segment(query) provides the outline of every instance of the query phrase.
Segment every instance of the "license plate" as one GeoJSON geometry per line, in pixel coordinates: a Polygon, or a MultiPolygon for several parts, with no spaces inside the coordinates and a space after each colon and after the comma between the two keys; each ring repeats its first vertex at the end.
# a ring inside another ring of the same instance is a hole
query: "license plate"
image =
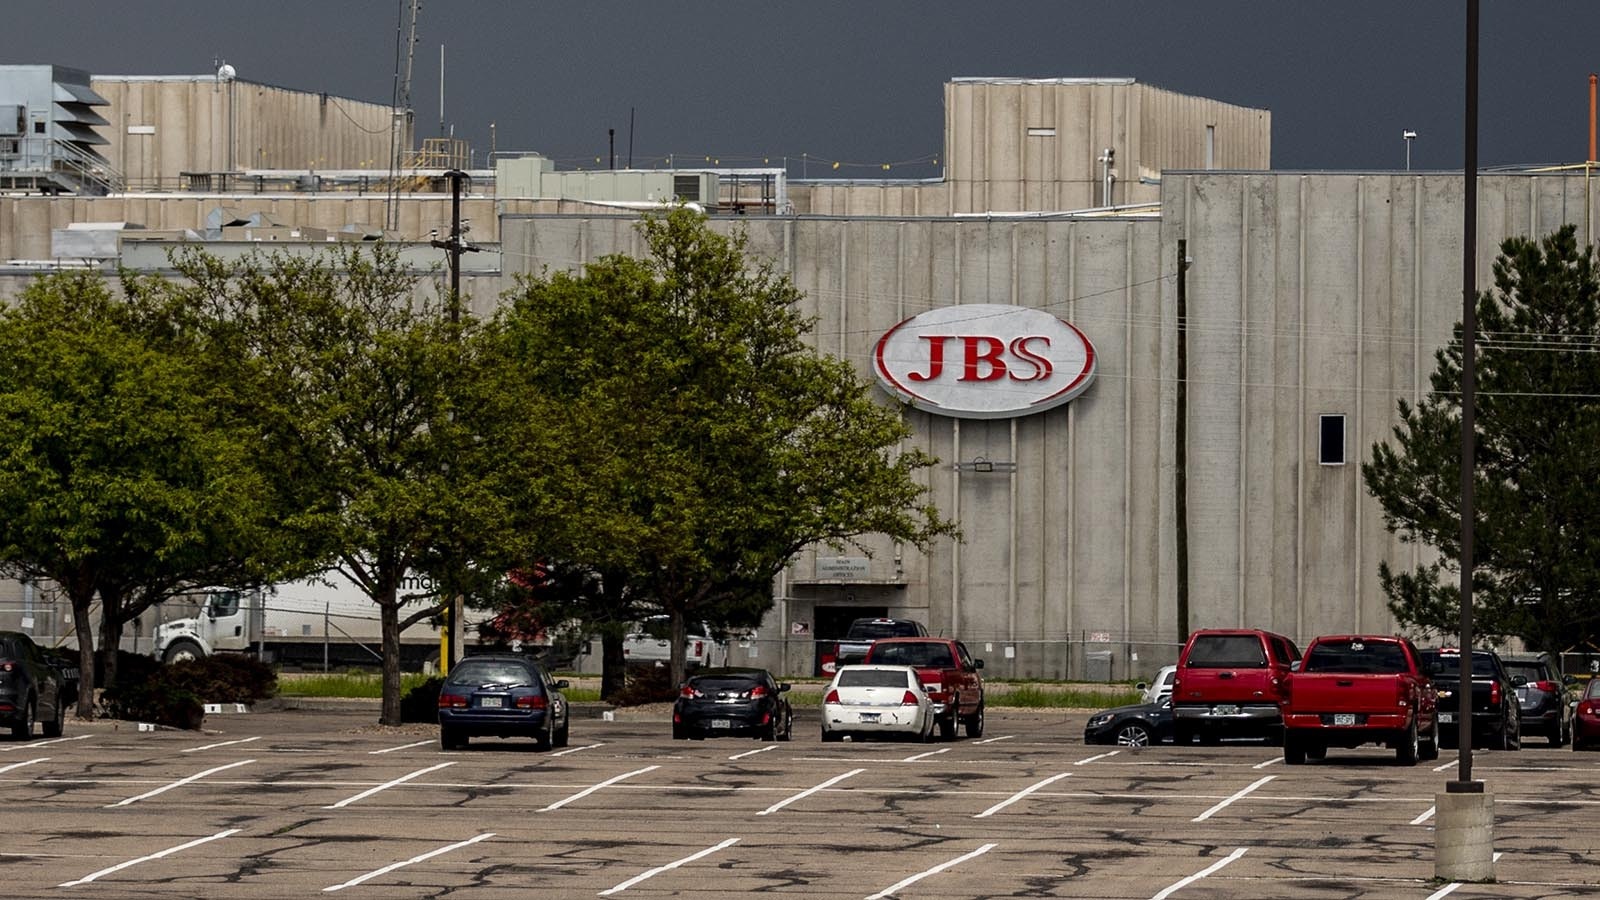
{"type": "Polygon", "coordinates": [[[1235,715],[1239,713],[1239,707],[1235,705],[1218,705],[1213,708],[1213,713],[1217,715],[1235,715]]]}
{"type": "Polygon", "coordinates": [[[864,723],[877,723],[880,719],[880,713],[872,712],[868,713],[860,713],[860,721],[864,723]]]}
{"type": "Polygon", "coordinates": [[[712,728],[719,729],[727,729],[732,727],[732,722],[728,719],[712,719],[710,723],[712,728]]]}
{"type": "Polygon", "coordinates": [[[1450,724],[1455,722],[1455,714],[1451,713],[1438,713],[1438,721],[1443,724],[1450,724]]]}
{"type": "Polygon", "coordinates": [[[1355,714],[1335,714],[1333,717],[1333,724],[1336,726],[1352,726],[1356,724],[1356,718],[1355,714]]]}
{"type": "Polygon", "coordinates": [[[481,708],[503,708],[503,699],[499,697],[486,697],[480,699],[479,704],[481,708]]]}

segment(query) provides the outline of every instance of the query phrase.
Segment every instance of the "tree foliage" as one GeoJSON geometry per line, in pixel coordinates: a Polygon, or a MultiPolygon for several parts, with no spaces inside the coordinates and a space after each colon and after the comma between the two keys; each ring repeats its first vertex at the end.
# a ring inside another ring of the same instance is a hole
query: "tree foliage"
{"type": "MultiPolygon", "coordinates": [[[[1476,298],[1479,329],[1475,431],[1474,631],[1488,638],[1518,637],[1535,649],[1560,651],[1600,630],[1600,453],[1600,293],[1592,248],[1579,248],[1571,225],[1541,240],[1506,239],[1493,268],[1494,286],[1476,298]]],[[[1405,541],[1430,547],[1438,556],[1405,573],[1381,565],[1380,578],[1392,612],[1401,623],[1439,634],[1454,634],[1459,620],[1460,484],[1462,331],[1458,322],[1453,342],[1437,352],[1430,393],[1415,406],[1402,400],[1392,442],[1377,442],[1362,472],[1368,489],[1381,505],[1387,526],[1405,541]]]]}
{"type": "MultiPolygon", "coordinates": [[[[183,316],[140,291],[115,291],[100,274],[71,272],[37,279],[0,316],[0,566],[9,576],[56,581],[72,601],[84,682],[95,683],[94,601],[99,596],[106,676],[114,676],[115,651],[126,623],[153,604],[183,590],[218,581],[251,582],[266,576],[273,562],[258,551],[267,543],[266,480],[250,463],[250,432],[217,403],[218,389],[196,362],[208,349],[176,324],[183,316]]],[[[92,713],[93,692],[85,691],[78,702],[81,716],[92,713]]]]}
{"type": "Polygon", "coordinates": [[[473,321],[458,322],[449,302],[416,297],[416,280],[393,251],[349,249],[325,255],[250,257],[234,265],[196,252],[176,260],[184,281],[170,283],[172,290],[200,298],[200,323],[218,344],[230,348],[230,371],[216,376],[235,385],[240,414],[256,427],[259,462],[288,492],[281,529],[293,547],[359,586],[378,606],[382,635],[383,724],[400,724],[400,634],[405,628],[439,614],[444,599],[481,578],[476,562],[501,540],[505,506],[477,458],[481,375],[477,367],[473,321]],[[407,577],[428,575],[436,590],[407,588],[407,577]]]}
{"type": "Polygon", "coordinates": [[[934,461],[919,451],[901,449],[910,432],[896,409],[879,405],[848,363],[812,352],[803,339],[812,326],[795,311],[801,294],[787,277],[747,257],[743,235],[723,236],[708,227],[705,216],[680,208],[641,221],[646,257],[607,256],[576,274],[559,272],[521,281],[492,331],[496,370],[510,376],[502,396],[519,398],[532,417],[528,434],[507,444],[531,450],[545,470],[536,525],[538,551],[547,558],[583,563],[610,579],[626,578],[626,597],[651,604],[672,618],[673,679],[683,678],[685,622],[702,619],[725,625],[756,625],[771,604],[770,581],[804,546],[822,542],[840,544],[872,532],[920,546],[954,529],[933,510],[914,475],[934,461]]]}

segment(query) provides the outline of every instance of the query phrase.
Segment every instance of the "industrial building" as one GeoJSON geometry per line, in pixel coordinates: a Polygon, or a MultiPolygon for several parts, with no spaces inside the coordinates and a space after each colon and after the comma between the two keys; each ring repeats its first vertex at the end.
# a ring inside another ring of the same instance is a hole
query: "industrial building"
{"type": "MultiPolygon", "coordinates": [[[[731,656],[793,675],[814,672],[818,646],[858,616],[882,614],[922,619],[932,631],[962,637],[996,677],[1134,678],[1174,659],[1179,645],[1177,531],[1188,528],[1190,627],[1264,626],[1303,641],[1321,632],[1394,629],[1376,574],[1380,560],[1409,568],[1420,551],[1391,537],[1361,483],[1358,463],[1396,422],[1396,401],[1417,399],[1460,311],[1460,172],[1283,172],[1270,169],[1271,114],[1121,79],[959,78],[945,85],[944,178],[921,180],[793,180],[782,170],[562,174],[537,156],[508,155],[475,172],[466,203],[482,253],[463,283],[474,310],[487,313],[515,274],[577,268],[608,253],[638,253],[637,209],[691,191],[718,229],[744,229],[752,252],[787,271],[804,294],[818,349],[849,360],[890,399],[879,343],[909,318],[972,307],[974,335],[1022,310],[1046,313],[1085,337],[1093,359],[1071,400],[1034,412],[997,399],[991,409],[952,415],[933,402],[906,408],[916,444],[942,461],[924,474],[934,502],[960,525],[964,541],[941,541],[924,553],[866,537],[867,552],[806,551],[774,585],[775,607],[759,631],[736,643],[731,656]],[[1186,423],[1187,522],[1177,521],[1178,420],[1186,423]],[[1179,339],[1187,344],[1186,400],[1179,405],[1179,339]],[[1180,278],[1186,291],[1187,317],[1176,311],[1180,278]]],[[[425,176],[418,191],[395,192],[392,181],[301,182],[298,162],[244,187],[232,176],[164,195],[0,196],[0,260],[51,260],[53,234],[79,222],[133,222],[156,234],[116,241],[117,261],[159,271],[163,243],[227,220],[218,252],[243,252],[265,240],[229,215],[263,214],[278,227],[312,229],[322,240],[352,224],[382,223],[386,238],[421,245],[446,220],[448,201],[425,176]]],[[[1485,284],[1499,240],[1576,222],[1586,243],[1597,204],[1581,172],[1486,173],[1479,181],[1479,280],[1485,284]]],[[[257,135],[295,129],[312,110],[322,148],[346,147],[341,124],[308,95],[258,115],[257,135]]],[[[92,80],[113,129],[133,121],[116,78],[92,80]]],[[[237,148],[265,143],[238,140],[232,158],[184,159],[181,171],[244,172],[237,148]]],[[[0,297],[11,295],[36,266],[0,268],[0,297]]],[[[217,134],[224,125],[210,112],[181,119],[217,134]]],[[[129,145],[112,142],[107,158],[145,159],[129,145]]],[[[18,594],[0,587],[0,628],[18,594]]],[[[211,85],[172,88],[198,104],[211,85]]],[[[318,242],[274,231],[283,246],[318,242]]]]}

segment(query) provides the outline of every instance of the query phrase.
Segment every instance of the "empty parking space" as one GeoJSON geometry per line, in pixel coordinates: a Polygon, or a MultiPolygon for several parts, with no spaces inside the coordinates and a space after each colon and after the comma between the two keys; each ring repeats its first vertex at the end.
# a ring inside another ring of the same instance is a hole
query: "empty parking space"
{"type": "MultiPolygon", "coordinates": [[[[1268,746],[1097,748],[1081,744],[1081,721],[991,712],[990,739],[949,743],[674,741],[659,722],[575,720],[568,751],[539,752],[526,742],[476,742],[466,751],[443,752],[429,735],[374,729],[357,719],[283,713],[233,719],[211,733],[112,731],[98,725],[75,741],[14,743],[0,759],[0,797],[28,808],[30,827],[13,837],[6,863],[19,896],[67,891],[98,896],[262,898],[286,895],[512,897],[539,891],[562,896],[736,896],[758,891],[840,897],[962,897],[1011,894],[1068,897],[1427,897],[1432,893],[1433,799],[1453,773],[1398,766],[1385,754],[1335,753],[1328,763],[1284,767],[1268,746]]],[[[1498,897],[1553,896],[1600,879],[1583,822],[1600,813],[1600,800],[1583,787],[1599,770],[1600,757],[1532,747],[1518,753],[1480,753],[1474,768],[1497,798],[1498,897]]],[[[1491,896],[1464,884],[1449,896],[1491,896]]]]}

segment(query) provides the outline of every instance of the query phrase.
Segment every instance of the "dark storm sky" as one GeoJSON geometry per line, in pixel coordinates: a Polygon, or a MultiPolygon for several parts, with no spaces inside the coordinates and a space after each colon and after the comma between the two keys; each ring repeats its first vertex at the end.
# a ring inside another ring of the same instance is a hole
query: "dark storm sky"
{"type": "MultiPolygon", "coordinates": [[[[1127,76],[1177,91],[1272,110],[1275,169],[1391,169],[1404,167],[1403,130],[1414,130],[1413,165],[1419,169],[1460,167],[1462,156],[1465,0],[1343,0],[1334,4],[1290,0],[1103,0],[1094,4],[1053,0],[811,0],[807,2],[536,2],[532,0],[422,0],[411,95],[420,137],[439,134],[439,47],[446,46],[445,120],[485,158],[493,122],[497,149],[540,151],[566,165],[592,166],[608,152],[607,128],[615,128],[618,165],[627,162],[630,108],[635,166],[712,157],[725,166],[779,164],[785,156],[798,177],[804,153],[809,173],[867,177],[936,175],[932,160],[942,153],[942,82],[954,76],[1127,76]]],[[[0,63],[54,63],[107,74],[208,74],[221,56],[245,79],[387,103],[395,88],[397,28],[409,0],[5,0],[0,5],[0,63]]],[[[1588,73],[1600,67],[1600,8],[1591,0],[1483,0],[1480,160],[1483,165],[1578,162],[1588,153],[1588,73]]]]}

